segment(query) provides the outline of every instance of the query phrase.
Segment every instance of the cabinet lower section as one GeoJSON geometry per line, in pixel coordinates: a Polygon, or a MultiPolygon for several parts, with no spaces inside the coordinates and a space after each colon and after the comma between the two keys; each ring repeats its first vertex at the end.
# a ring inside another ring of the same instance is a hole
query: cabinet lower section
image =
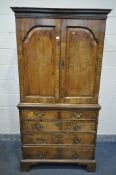
{"type": "Polygon", "coordinates": [[[22,148],[22,155],[23,159],[21,162],[21,170],[29,170],[30,165],[34,164],[43,163],[75,163],[85,165],[87,166],[88,171],[95,171],[96,164],[95,161],[95,150],[96,138],[98,118],[99,109],[100,109],[99,105],[70,105],[66,106],[58,105],[55,106],[51,104],[47,106],[47,104],[42,106],[32,104],[32,106],[26,104],[23,106],[19,106],[20,114],[20,126],[21,130],[22,148]]]}

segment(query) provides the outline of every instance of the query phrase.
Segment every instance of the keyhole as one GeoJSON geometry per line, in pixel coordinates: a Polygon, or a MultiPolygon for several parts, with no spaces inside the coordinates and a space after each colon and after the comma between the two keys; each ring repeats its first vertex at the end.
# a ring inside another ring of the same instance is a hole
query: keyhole
{"type": "Polygon", "coordinates": [[[64,60],[62,58],[61,63],[61,69],[64,70],[64,60]]]}

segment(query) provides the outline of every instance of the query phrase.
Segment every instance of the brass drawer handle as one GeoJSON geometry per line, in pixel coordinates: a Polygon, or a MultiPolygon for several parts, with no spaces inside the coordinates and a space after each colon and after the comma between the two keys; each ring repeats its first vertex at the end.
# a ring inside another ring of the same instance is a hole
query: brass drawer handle
{"type": "Polygon", "coordinates": [[[76,118],[80,118],[82,114],[82,113],[75,112],[73,113],[76,118]]]}
{"type": "Polygon", "coordinates": [[[81,140],[80,138],[74,138],[73,141],[74,144],[79,144],[81,140]]]}
{"type": "Polygon", "coordinates": [[[40,159],[44,158],[45,154],[44,156],[44,153],[41,153],[37,154],[37,157],[40,159]]]}
{"type": "Polygon", "coordinates": [[[44,114],[44,112],[40,111],[38,111],[34,113],[38,116],[36,117],[42,117],[44,114]]]}
{"type": "Polygon", "coordinates": [[[55,122],[55,125],[59,127],[62,126],[62,122],[63,121],[59,120],[55,122]]]}
{"type": "Polygon", "coordinates": [[[58,137],[57,136],[54,140],[55,145],[56,144],[60,143],[60,138],[58,137]]]}
{"type": "Polygon", "coordinates": [[[73,153],[72,156],[73,159],[79,159],[80,157],[79,153],[73,153]]]}
{"type": "Polygon", "coordinates": [[[37,139],[37,141],[40,145],[41,144],[45,141],[41,139],[37,139]]]}
{"type": "Polygon", "coordinates": [[[58,144],[59,142],[58,138],[55,138],[54,141],[55,144],[58,144]]]}
{"type": "Polygon", "coordinates": [[[43,125],[39,124],[35,126],[37,128],[35,129],[42,130],[44,128],[43,125]]]}
{"type": "Polygon", "coordinates": [[[57,144],[61,142],[61,134],[55,134],[53,139],[55,144],[57,144]]]}
{"type": "Polygon", "coordinates": [[[77,125],[72,128],[76,131],[78,131],[82,128],[78,125],[77,125]]]}

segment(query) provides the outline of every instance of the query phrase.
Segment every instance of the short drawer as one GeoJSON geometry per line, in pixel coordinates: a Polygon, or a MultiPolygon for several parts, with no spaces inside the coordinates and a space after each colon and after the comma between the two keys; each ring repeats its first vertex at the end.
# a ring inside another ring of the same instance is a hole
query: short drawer
{"type": "Polygon", "coordinates": [[[96,120],[98,115],[98,112],[96,111],[81,111],[75,110],[77,111],[65,111],[61,112],[61,119],[78,120],[96,120]]]}
{"type": "Polygon", "coordinates": [[[54,132],[56,133],[52,132],[26,132],[22,133],[22,138],[23,144],[94,144],[95,142],[96,135],[92,133],[70,132],[71,133],[67,132],[54,132]]]}
{"type": "Polygon", "coordinates": [[[26,147],[27,146],[23,147],[23,158],[26,159],[92,159],[94,158],[94,154],[95,150],[94,147],[85,147],[69,146],[36,146],[38,147],[34,146],[28,146],[26,147]]]}
{"type": "Polygon", "coordinates": [[[90,122],[82,121],[64,121],[60,120],[54,121],[40,121],[30,120],[26,121],[28,120],[21,122],[21,127],[22,131],[28,131],[32,130],[39,131],[95,131],[96,129],[96,122],[94,121],[88,121],[90,122]]]}
{"type": "Polygon", "coordinates": [[[40,110],[42,111],[38,110],[22,110],[20,111],[21,117],[21,119],[24,120],[38,120],[38,119],[42,120],[40,119],[45,120],[54,120],[58,119],[58,113],[54,111],[44,111],[40,110]]]}

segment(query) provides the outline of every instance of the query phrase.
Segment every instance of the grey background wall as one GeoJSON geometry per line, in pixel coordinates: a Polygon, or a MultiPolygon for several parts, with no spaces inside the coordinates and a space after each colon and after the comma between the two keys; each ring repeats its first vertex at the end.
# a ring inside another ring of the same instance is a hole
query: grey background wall
{"type": "Polygon", "coordinates": [[[17,59],[16,41],[15,32],[15,20],[13,12],[11,11],[10,6],[40,7],[63,8],[110,8],[114,10],[109,14],[107,22],[106,29],[105,43],[103,60],[102,73],[100,91],[100,97],[99,102],[102,106],[102,110],[100,111],[98,133],[101,134],[116,134],[116,0],[60,0],[56,1],[52,0],[19,0],[21,1],[13,0],[0,0],[0,133],[19,133],[19,120],[18,111],[16,106],[19,101],[19,84],[18,80],[17,59]]]}

